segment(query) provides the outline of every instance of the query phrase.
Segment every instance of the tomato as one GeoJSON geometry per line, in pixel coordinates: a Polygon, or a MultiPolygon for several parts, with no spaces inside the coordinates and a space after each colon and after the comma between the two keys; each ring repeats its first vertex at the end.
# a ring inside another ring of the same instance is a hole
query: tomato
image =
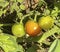
{"type": "Polygon", "coordinates": [[[12,27],[12,31],[13,35],[18,36],[16,37],[21,37],[25,35],[25,32],[23,24],[14,24],[12,27]]]}
{"type": "Polygon", "coordinates": [[[28,20],[26,24],[25,25],[25,29],[27,34],[31,36],[35,36],[39,34],[41,30],[40,27],[37,22],[35,22],[31,20],[29,22],[28,20]]]}
{"type": "Polygon", "coordinates": [[[54,24],[54,19],[49,16],[45,16],[47,17],[41,17],[39,20],[39,24],[42,29],[47,30],[51,28],[54,24]]]}

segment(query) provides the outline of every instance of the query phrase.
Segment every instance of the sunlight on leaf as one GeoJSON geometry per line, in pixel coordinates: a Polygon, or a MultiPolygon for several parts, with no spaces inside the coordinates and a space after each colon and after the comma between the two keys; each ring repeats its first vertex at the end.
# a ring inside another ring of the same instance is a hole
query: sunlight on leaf
{"type": "Polygon", "coordinates": [[[54,34],[54,33],[58,33],[56,32],[60,31],[60,30],[57,26],[53,26],[55,27],[50,30],[44,33],[41,38],[38,42],[42,42],[48,37],[54,34]]]}
{"type": "Polygon", "coordinates": [[[21,45],[19,47],[18,44],[16,42],[16,37],[12,36],[8,34],[3,34],[5,33],[1,34],[0,35],[0,45],[3,49],[5,52],[17,52],[18,51],[23,52],[23,49],[21,45]],[[11,48],[12,48],[12,49],[11,50],[11,48]]]}
{"type": "Polygon", "coordinates": [[[60,51],[60,39],[56,39],[52,44],[50,47],[49,51],[47,52],[60,52],[59,49],[60,51]]]}
{"type": "Polygon", "coordinates": [[[52,44],[50,47],[48,52],[53,52],[53,49],[55,49],[58,43],[58,39],[56,39],[52,44]]]}

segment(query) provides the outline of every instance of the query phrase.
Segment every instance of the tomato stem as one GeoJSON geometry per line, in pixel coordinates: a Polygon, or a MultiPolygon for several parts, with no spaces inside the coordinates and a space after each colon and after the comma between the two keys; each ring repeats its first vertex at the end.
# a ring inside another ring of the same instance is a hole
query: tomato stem
{"type": "Polygon", "coordinates": [[[57,39],[57,38],[54,34],[53,36],[57,39]]]}
{"type": "Polygon", "coordinates": [[[36,11],[35,18],[34,16],[34,21],[36,21],[37,15],[40,15],[40,13],[36,11]]]}
{"type": "Polygon", "coordinates": [[[34,21],[36,21],[37,15],[37,13],[34,18],[34,21]]]}
{"type": "Polygon", "coordinates": [[[24,18],[29,16],[33,14],[33,11],[28,14],[23,16],[20,22],[21,24],[22,22],[24,19],[24,18]]]}
{"type": "Polygon", "coordinates": [[[0,24],[0,28],[2,26],[11,26],[13,24],[0,24]]]}
{"type": "Polygon", "coordinates": [[[30,15],[29,19],[32,20],[33,20],[30,15]]]}

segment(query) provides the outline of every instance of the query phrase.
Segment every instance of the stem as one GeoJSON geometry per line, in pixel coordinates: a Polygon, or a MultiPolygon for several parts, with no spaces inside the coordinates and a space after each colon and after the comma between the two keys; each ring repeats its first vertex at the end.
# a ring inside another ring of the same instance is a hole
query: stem
{"type": "Polygon", "coordinates": [[[37,13],[34,18],[34,21],[36,21],[37,15],[37,13]]]}
{"type": "Polygon", "coordinates": [[[18,13],[22,10],[20,9],[16,12],[18,13]]]}
{"type": "Polygon", "coordinates": [[[13,24],[0,24],[0,28],[2,26],[11,26],[13,24]]]}
{"type": "Polygon", "coordinates": [[[36,11],[35,18],[34,16],[34,21],[36,21],[37,15],[40,15],[40,13],[36,11]]]}
{"type": "Polygon", "coordinates": [[[29,19],[32,20],[33,20],[30,15],[29,19]]]}
{"type": "Polygon", "coordinates": [[[33,14],[33,10],[32,12],[28,14],[23,16],[20,22],[21,24],[24,18],[29,16],[33,14]]]}
{"type": "Polygon", "coordinates": [[[58,38],[54,35],[53,34],[54,38],[56,38],[56,39],[58,38]]]}
{"type": "Polygon", "coordinates": [[[18,24],[18,23],[20,23],[15,20],[13,20],[14,22],[18,24]]]}

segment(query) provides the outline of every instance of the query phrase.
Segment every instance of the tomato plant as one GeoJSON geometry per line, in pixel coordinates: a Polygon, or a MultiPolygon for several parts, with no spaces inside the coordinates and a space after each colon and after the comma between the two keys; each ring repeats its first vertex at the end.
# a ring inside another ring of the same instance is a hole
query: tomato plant
{"type": "Polygon", "coordinates": [[[35,36],[39,34],[41,32],[41,28],[39,27],[38,23],[31,20],[30,20],[26,22],[25,27],[26,33],[27,33],[31,36],[35,36]]]}
{"type": "Polygon", "coordinates": [[[59,51],[60,47],[60,0],[0,0],[0,52],[60,52],[60,49],[59,51]]]}
{"type": "Polygon", "coordinates": [[[12,27],[12,31],[13,35],[18,36],[16,37],[21,37],[25,35],[25,32],[23,24],[19,24],[21,23],[17,24],[14,24],[12,27]]]}
{"type": "Polygon", "coordinates": [[[54,25],[54,19],[52,17],[48,16],[44,17],[44,16],[40,18],[39,21],[39,25],[40,25],[42,29],[46,30],[50,28],[54,25]]]}

